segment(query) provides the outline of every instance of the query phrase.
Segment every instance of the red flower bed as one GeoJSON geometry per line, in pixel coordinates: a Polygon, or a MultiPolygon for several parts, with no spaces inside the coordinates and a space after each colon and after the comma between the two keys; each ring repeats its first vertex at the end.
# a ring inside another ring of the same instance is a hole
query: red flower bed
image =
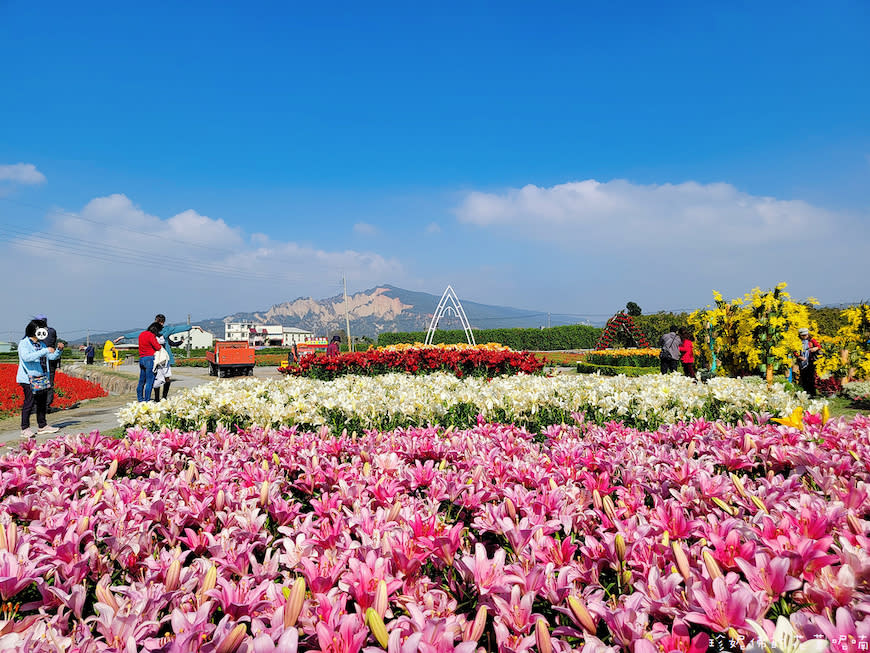
{"type": "Polygon", "coordinates": [[[533,374],[541,372],[544,364],[531,352],[498,351],[475,349],[464,349],[456,350],[431,348],[433,349],[405,349],[401,351],[371,350],[365,352],[347,353],[336,356],[304,356],[298,364],[278,369],[283,373],[329,380],[344,375],[353,374],[370,376],[389,373],[425,374],[440,371],[451,373],[459,377],[470,376],[492,377],[501,375],[522,373],[533,374]]]}
{"type": "MultiPolygon", "coordinates": [[[[60,409],[69,408],[82,400],[105,396],[108,394],[102,387],[97,384],[81,379],[69,376],[58,370],[55,377],[55,398],[52,406],[60,409]]],[[[20,385],[15,381],[18,367],[17,363],[5,363],[0,365],[0,415],[17,412],[21,408],[23,401],[23,395],[20,385]]]]}

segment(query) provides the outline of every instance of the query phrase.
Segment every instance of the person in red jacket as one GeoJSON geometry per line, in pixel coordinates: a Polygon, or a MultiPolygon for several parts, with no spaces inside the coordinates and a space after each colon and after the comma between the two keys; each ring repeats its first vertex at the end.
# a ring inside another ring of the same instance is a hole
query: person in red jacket
{"type": "Polygon", "coordinates": [[[144,402],[150,399],[155,377],[154,370],[154,354],[162,348],[157,339],[157,334],[161,332],[162,325],[154,321],[148,328],[140,333],[138,338],[140,375],[137,387],[137,401],[144,402]]]}
{"type": "Polygon", "coordinates": [[[679,331],[681,342],[679,349],[681,356],[681,361],[684,373],[687,377],[695,378],[694,354],[693,351],[694,344],[691,332],[686,328],[681,328],[679,331]]]}
{"type": "Polygon", "coordinates": [[[801,328],[798,332],[802,346],[800,351],[795,352],[795,356],[798,364],[800,377],[800,383],[803,389],[812,397],[816,397],[816,382],[815,361],[820,348],[818,341],[810,337],[808,328],[801,328]]]}

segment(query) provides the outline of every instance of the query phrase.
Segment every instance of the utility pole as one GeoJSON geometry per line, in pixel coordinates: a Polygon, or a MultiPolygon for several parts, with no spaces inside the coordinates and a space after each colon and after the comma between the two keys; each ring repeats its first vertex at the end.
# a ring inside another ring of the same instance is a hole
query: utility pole
{"type": "Polygon", "coordinates": [[[547,327],[550,328],[550,317],[551,315],[549,311],[547,315],[548,316],[547,327]]]}
{"type": "MultiPolygon", "coordinates": [[[[190,359],[191,347],[191,332],[189,328],[187,332],[187,338],[186,357],[190,359]]],[[[190,328],[191,325],[191,316],[192,315],[188,314],[187,323],[190,328]]]]}
{"type": "Polygon", "coordinates": [[[349,321],[349,315],[348,300],[346,286],[346,278],[347,277],[343,276],[343,281],[344,303],[345,308],[346,328],[346,332],[348,340],[349,351],[352,352],[354,351],[353,342],[350,332],[349,321]]]}

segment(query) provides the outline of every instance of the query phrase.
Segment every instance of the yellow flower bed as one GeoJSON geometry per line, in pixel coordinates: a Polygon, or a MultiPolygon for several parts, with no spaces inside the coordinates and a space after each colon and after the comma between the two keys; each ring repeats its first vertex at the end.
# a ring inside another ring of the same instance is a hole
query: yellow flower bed
{"type": "Polygon", "coordinates": [[[623,348],[621,349],[609,349],[597,350],[593,352],[588,352],[591,354],[603,354],[613,356],[649,356],[658,357],[660,353],[660,348],[623,348]]]}

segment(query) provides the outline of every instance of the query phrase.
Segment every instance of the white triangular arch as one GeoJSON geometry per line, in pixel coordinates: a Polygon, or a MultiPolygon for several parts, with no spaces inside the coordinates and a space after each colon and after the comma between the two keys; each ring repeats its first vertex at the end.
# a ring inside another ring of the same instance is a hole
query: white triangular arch
{"type": "Polygon", "coordinates": [[[434,335],[439,322],[445,311],[452,309],[458,316],[460,320],[468,342],[471,346],[476,344],[473,332],[463,308],[452,286],[448,285],[443,294],[434,314],[426,335],[425,344],[429,345],[433,344],[434,335]]]}

